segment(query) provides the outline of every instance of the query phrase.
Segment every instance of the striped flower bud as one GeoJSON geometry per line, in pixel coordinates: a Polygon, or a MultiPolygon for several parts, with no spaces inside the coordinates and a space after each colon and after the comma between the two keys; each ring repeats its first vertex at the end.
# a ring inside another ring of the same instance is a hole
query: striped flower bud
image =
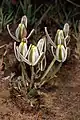
{"type": "Polygon", "coordinates": [[[25,39],[27,35],[27,29],[26,31],[25,25],[20,23],[17,28],[16,31],[15,35],[16,33],[16,38],[21,41],[24,37],[25,39]]]}
{"type": "Polygon", "coordinates": [[[28,57],[29,62],[33,65],[37,60],[39,56],[39,53],[37,47],[35,45],[31,45],[31,48],[29,52],[28,57]]]}
{"type": "Polygon", "coordinates": [[[34,66],[41,62],[44,56],[44,52],[43,52],[40,54],[38,49],[37,46],[33,45],[31,45],[30,48],[28,55],[28,60],[30,64],[30,65],[34,66]]]}
{"type": "Polygon", "coordinates": [[[56,46],[60,44],[64,45],[66,48],[66,40],[65,39],[63,30],[58,29],[55,37],[55,42],[56,46]]]}
{"type": "Polygon", "coordinates": [[[27,45],[26,41],[22,41],[19,46],[19,50],[21,54],[25,57],[26,57],[27,49],[27,45]]]}
{"type": "Polygon", "coordinates": [[[67,56],[67,48],[65,49],[66,48],[62,45],[58,45],[56,51],[56,58],[58,62],[64,62],[66,60],[67,56]]]}
{"type": "Polygon", "coordinates": [[[18,61],[23,61],[21,57],[22,55],[23,57],[27,58],[26,57],[28,53],[27,47],[26,38],[24,38],[23,40],[22,38],[22,42],[18,45],[20,46],[16,46],[16,42],[14,42],[14,52],[16,57],[18,61]],[[20,57],[20,53],[21,55],[20,57]]]}

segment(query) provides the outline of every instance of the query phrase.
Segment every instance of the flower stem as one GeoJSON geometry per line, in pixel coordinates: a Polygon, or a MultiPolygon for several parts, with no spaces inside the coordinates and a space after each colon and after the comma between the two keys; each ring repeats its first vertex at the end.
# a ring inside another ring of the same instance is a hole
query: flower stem
{"type": "Polygon", "coordinates": [[[25,88],[25,90],[27,90],[26,86],[28,86],[30,82],[30,79],[27,74],[25,68],[25,63],[24,62],[20,62],[22,73],[22,81],[25,88]]]}
{"type": "Polygon", "coordinates": [[[26,91],[26,89],[25,78],[24,71],[24,67],[22,62],[20,62],[22,73],[22,79],[21,79],[24,87],[26,91]]]}
{"type": "Polygon", "coordinates": [[[56,60],[55,56],[54,58],[49,66],[45,72],[41,79],[41,81],[44,80],[44,79],[47,75],[51,69],[54,64],[56,60]]]}
{"type": "MultiPolygon", "coordinates": [[[[62,65],[62,62],[60,63],[59,64],[55,70],[53,72],[51,76],[55,77],[53,76],[58,72],[62,65]]],[[[41,88],[41,86],[45,84],[45,83],[49,81],[49,77],[48,79],[41,81],[40,86],[39,84],[39,88],[41,88]]],[[[53,63],[53,62],[54,61],[50,62],[53,63]]],[[[51,65],[51,64],[50,63],[50,65],[51,65]]]]}
{"type": "Polygon", "coordinates": [[[30,86],[30,90],[33,86],[34,82],[34,68],[35,67],[31,66],[31,79],[30,86]]]}

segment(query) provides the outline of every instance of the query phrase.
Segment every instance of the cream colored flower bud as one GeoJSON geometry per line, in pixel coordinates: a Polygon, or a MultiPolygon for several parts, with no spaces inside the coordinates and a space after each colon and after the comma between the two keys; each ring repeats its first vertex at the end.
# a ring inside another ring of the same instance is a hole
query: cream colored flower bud
{"type": "Polygon", "coordinates": [[[27,35],[27,29],[26,31],[25,25],[20,23],[17,28],[16,31],[16,33],[15,34],[17,39],[21,41],[24,37],[25,39],[27,35]]]}
{"type": "Polygon", "coordinates": [[[39,53],[37,47],[34,45],[32,45],[28,55],[28,59],[29,61],[32,65],[36,62],[39,56],[39,53]]]}
{"type": "Polygon", "coordinates": [[[21,20],[21,24],[24,24],[27,29],[27,19],[26,15],[24,15],[21,20]]]}
{"type": "Polygon", "coordinates": [[[64,62],[66,60],[67,56],[67,48],[65,49],[66,48],[62,45],[58,45],[56,51],[56,58],[58,62],[64,62]]]}
{"type": "Polygon", "coordinates": [[[69,31],[69,24],[67,23],[65,23],[63,30],[66,38],[67,35],[68,37],[69,31]]]}
{"type": "Polygon", "coordinates": [[[66,40],[65,39],[63,30],[58,29],[55,37],[55,42],[56,46],[60,44],[61,46],[61,44],[65,46],[66,48],[66,40]]]}
{"type": "Polygon", "coordinates": [[[27,49],[27,45],[26,41],[22,41],[19,46],[19,52],[25,57],[26,57],[27,49]]]}

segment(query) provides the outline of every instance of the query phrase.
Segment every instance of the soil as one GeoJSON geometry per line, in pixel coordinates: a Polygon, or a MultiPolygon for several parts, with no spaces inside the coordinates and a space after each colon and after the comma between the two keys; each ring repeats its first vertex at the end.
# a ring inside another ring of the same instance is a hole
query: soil
{"type": "MultiPolygon", "coordinates": [[[[39,101],[40,107],[38,108],[37,106],[37,109],[31,107],[26,103],[28,102],[22,103],[21,98],[19,99],[20,96],[19,95],[17,100],[16,98],[15,100],[11,98],[11,94],[10,92],[9,85],[10,73],[12,69],[12,66],[11,67],[8,67],[8,74],[5,75],[4,71],[0,71],[0,120],[38,120],[80,120],[80,60],[78,60],[74,57],[74,53],[75,45],[73,41],[69,44],[71,44],[71,56],[63,65],[55,78],[48,84],[43,87],[43,91],[44,93],[40,98],[40,103],[39,101]],[[55,86],[53,83],[54,79],[56,81],[55,86]]],[[[9,37],[9,41],[11,38],[8,35],[8,34],[6,36],[1,36],[0,39],[0,45],[6,44],[9,43],[5,38],[8,36],[7,39],[9,37]]],[[[2,53],[3,54],[4,50],[3,49],[3,53],[0,48],[0,57],[2,53]]],[[[11,54],[13,53],[9,53],[9,57],[11,54]]],[[[0,62],[1,64],[1,60],[0,58],[0,62]]],[[[14,54],[13,55],[14,57],[14,54]]],[[[12,62],[11,64],[12,65],[12,62]]]]}

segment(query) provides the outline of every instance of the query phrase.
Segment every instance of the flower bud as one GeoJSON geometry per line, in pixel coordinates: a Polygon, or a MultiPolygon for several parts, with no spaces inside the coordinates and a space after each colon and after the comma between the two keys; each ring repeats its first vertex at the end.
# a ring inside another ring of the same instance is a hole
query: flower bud
{"type": "Polygon", "coordinates": [[[24,15],[21,20],[21,24],[24,24],[27,29],[27,19],[26,15],[24,15]]]}
{"type": "Polygon", "coordinates": [[[55,38],[55,42],[56,46],[60,44],[64,45],[66,48],[66,39],[65,41],[63,30],[57,30],[57,32],[55,38]]]}
{"type": "Polygon", "coordinates": [[[63,30],[66,38],[67,35],[68,37],[69,31],[69,24],[67,23],[65,23],[63,30]]]}
{"type": "Polygon", "coordinates": [[[27,35],[27,29],[26,31],[25,25],[20,23],[17,28],[16,31],[15,35],[16,33],[16,38],[21,41],[24,37],[25,39],[27,35]]]}
{"type": "Polygon", "coordinates": [[[39,56],[39,53],[37,47],[35,45],[31,45],[31,48],[28,55],[28,59],[31,64],[34,64],[37,60],[39,56]]]}
{"type": "Polygon", "coordinates": [[[19,52],[25,57],[26,57],[27,49],[27,45],[26,41],[22,41],[19,46],[19,52]]]}
{"type": "Polygon", "coordinates": [[[58,62],[64,62],[66,60],[67,56],[67,48],[65,49],[66,48],[62,45],[58,45],[56,51],[56,57],[58,62]]]}

